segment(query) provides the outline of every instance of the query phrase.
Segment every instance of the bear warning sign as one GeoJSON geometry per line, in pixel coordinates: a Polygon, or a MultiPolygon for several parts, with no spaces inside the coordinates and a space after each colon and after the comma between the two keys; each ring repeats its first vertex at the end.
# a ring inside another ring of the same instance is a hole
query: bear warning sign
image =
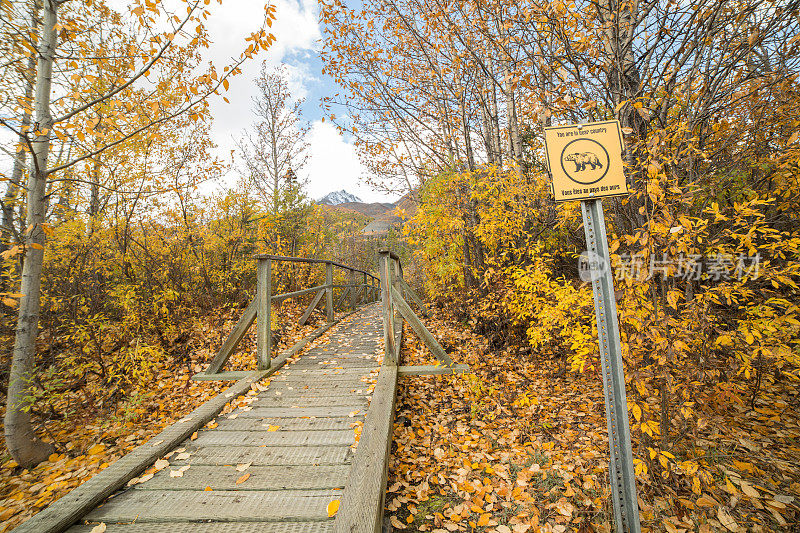
{"type": "Polygon", "coordinates": [[[624,174],[622,156],[623,146],[619,121],[610,121],[573,125],[546,127],[545,132],[545,143],[548,167],[552,178],[552,191],[556,201],[581,200],[610,196],[626,195],[628,191],[624,174]]]}

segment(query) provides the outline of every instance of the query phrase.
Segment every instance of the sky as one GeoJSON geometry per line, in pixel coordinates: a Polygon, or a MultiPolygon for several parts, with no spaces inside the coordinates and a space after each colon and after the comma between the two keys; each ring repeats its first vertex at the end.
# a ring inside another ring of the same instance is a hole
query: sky
{"type": "MultiPolygon", "coordinates": [[[[372,189],[359,179],[364,174],[353,145],[340,135],[330,123],[322,121],[320,98],[337,93],[337,87],[329,77],[323,75],[319,54],[321,33],[318,21],[318,6],[316,0],[275,0],[276,20],[270,30],[277,39],[270,49],[245,64],[243,73],[233,78],[227,95],[230,105],[219,98],[213,100],[211,106],[214,122],[211,134],[218,145],[218,156],[230,161],[230,151],[236,147],[234,142],[253,121],[252,98],[258,93],[253,81],[260,71],[261,62],[266,59],[269,65],[286,64],[290,75],[290,87],[297,96],[307,98],[302,108],[304,117],[311,125],[310,133],[311,157],[305,168],[299,172],[301,178],[307,178],[307,194],[316,200],[329,192],[344,189],[365,201],[393,201],[397,198],[372,189]]],[[[212,40],[211,57],[218,65],[223,65],[242,50],[245,37],[257,28],[263,13],[265,0],[233,0],[216,7],[206,23],[212,40]]],[[[234,182],[236,175],[231,173],[223,181],[234,182]]]]}
{"type": "MultiPolygon", "coordinates": [[[[220,96],[210,100],[213,117],[212,137],[217,145],[217,156],[226,161],[230,161],[235,142],[254,121],[252,110],[252,98],[258,93],[254,80],[260,72],[261,61],[265,60],[271,65],[285,64],[290,75],[290,88],[298,98],[305,98],[302,117],[310,123],[310,161],[298,174],[307,180],[306,191],[311,198],[317,199],[332,191],[345,190],[368,202],[384,202],[397,200],[397,196],[374,190],[361,180],[364,172],[353,145],[339,134],[333,125],[322,121],[323,115],[320,99],[338,92],[338,88],[329,77],[322,74],[322,64],[319,57],[321,33],[318,21],[318,6],[316,0],[273,0],[276,10],[276,19],[270,30],[277,39],[269,49],[243,64],[242,74],[231,78],[229,90],[225,94],[231,103],[225,103],[220,96]]],[[[205,55],[217,65],[218,72],[245,48],[245,37],[257,29],[263,19],[265,0],[226,0],[221,4],[211,3],[212,13],[206,22],[213,43],[205,55]]],[[[4,128],[0,128],[0,145],[11,146],[15,140],[13,135],[4,128]]],[[[215,188],[230,186],[237,181],[236,171],[230,171],[215,188]]],[[[128,0],[111,0],[111,5],[122,11],[129,9],[128,0]]],[[[3,156],[3,172],[10,172],[11,158],[3,156]]],[[[212,186],[205,192],[213,192],[212,186]]]]}

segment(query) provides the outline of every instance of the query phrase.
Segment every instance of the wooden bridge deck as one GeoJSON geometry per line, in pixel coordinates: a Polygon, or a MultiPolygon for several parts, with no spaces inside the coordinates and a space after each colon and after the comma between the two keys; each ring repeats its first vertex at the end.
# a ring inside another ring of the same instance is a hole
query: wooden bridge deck
{"type": "Polygon", "coordinates": [[[170,464],[149,480],[122,490],[83,518],[81,524],[69,528],[69,533],[89,533],[97,523],[105,523],[109,533],[163,532],[167,533],[270,532],[323,533],[332,530],[333,520],[328,517],[327,507],[331,501],[341,499],[351,468],[356,423],[364,420],[378,375],[383,354],[383,327],[379,304],[371,304],[332,330],[328,342],[312,348],[269,378],[270,384],[247,405],[218,417],[216,427],[200,429],[195,440],[187,439],[176,448],[168,460],[170,464]],[[170,475],[184,467],[183,476],[170,475]]]}

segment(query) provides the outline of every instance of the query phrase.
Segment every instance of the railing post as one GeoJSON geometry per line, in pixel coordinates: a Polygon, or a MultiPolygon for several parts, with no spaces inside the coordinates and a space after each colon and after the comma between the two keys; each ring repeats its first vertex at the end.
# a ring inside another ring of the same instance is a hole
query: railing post
{"type": "Polygon", "coordinates": [[[394,314],[391,301],[392,273],[390,252],[381,250],[380,255],[381,296],[383,317],[385,348],[384,360],[387,364],[396,365],[395,355],[394,314]]]}
{"type": "Polygon", "coordinates": [[[259,370],[268,370],[271,365],[271,353],[272,349],[271,328],[271,306],[272,290],[271,281],[272,259],[258,259],[257,269],[257,361],[259,370]]]}
{"type": "Polygon", "coordinates": [[[393,282],[394,288],[402,295],[402,290],[401,281],[403,278],[403,271],[402,266],[399,259],[396,259],[394,262],[395,269],[394,273],[393,282]]]}
{"type": "Polygon", "coordinates": [[[333,280],[333,266],[330,262],[326,262],[325,278],[326,290],[326,318],[328,323],[332,323],[334,319],[333,296],[333,290],[332,286],[333,280]]]}
{"type": "Polygon", "coordinates": [[[369,293],[370,288],[367,282],[368,282],[366,271],[363,275],[363,290],[360,303],[358,304],[367,303],[370,301],[370,291],[369,293]]]}

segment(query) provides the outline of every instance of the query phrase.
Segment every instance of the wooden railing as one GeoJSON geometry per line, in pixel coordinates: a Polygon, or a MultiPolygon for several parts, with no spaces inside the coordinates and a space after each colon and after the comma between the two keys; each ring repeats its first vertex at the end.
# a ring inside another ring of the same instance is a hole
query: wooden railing
{"type": "Polygon", "coordinates": [[[313,311],[324,297],[325,305],[326,326],[319,328],[280,355],[283,360],[295,353],[312,340],[320,335],[334,322],[336,309],[347,303],[350,309],[354,310],[360,305],[376,301],[380,292],[380,279],[365,271],[329,260],[265,255],[256,255],[257,265],[257,280],[256,295],[247,307],[240,319],[204,372],[193,376],[194,380],[229,380],[242,379],[248,372],[221,372],[222,368],[241,342],[251,325],[256,322],[257,336],[256,357],[259,371],[269,370],[272,366],[273,339],[272,334],[272,304],[316,293],[303,313],[299,321],[300,326],[305,325],[313,311]],[[282,262],[320,264],[324,265],[324,284],[292,292],[273,294],[272,274],[274,265],[282,262]],[[346,276],[346,283],[334,283],[334,267],[343,270],[346,276]],[[334,290],[342,290],[334,303],[334,290]]]}

